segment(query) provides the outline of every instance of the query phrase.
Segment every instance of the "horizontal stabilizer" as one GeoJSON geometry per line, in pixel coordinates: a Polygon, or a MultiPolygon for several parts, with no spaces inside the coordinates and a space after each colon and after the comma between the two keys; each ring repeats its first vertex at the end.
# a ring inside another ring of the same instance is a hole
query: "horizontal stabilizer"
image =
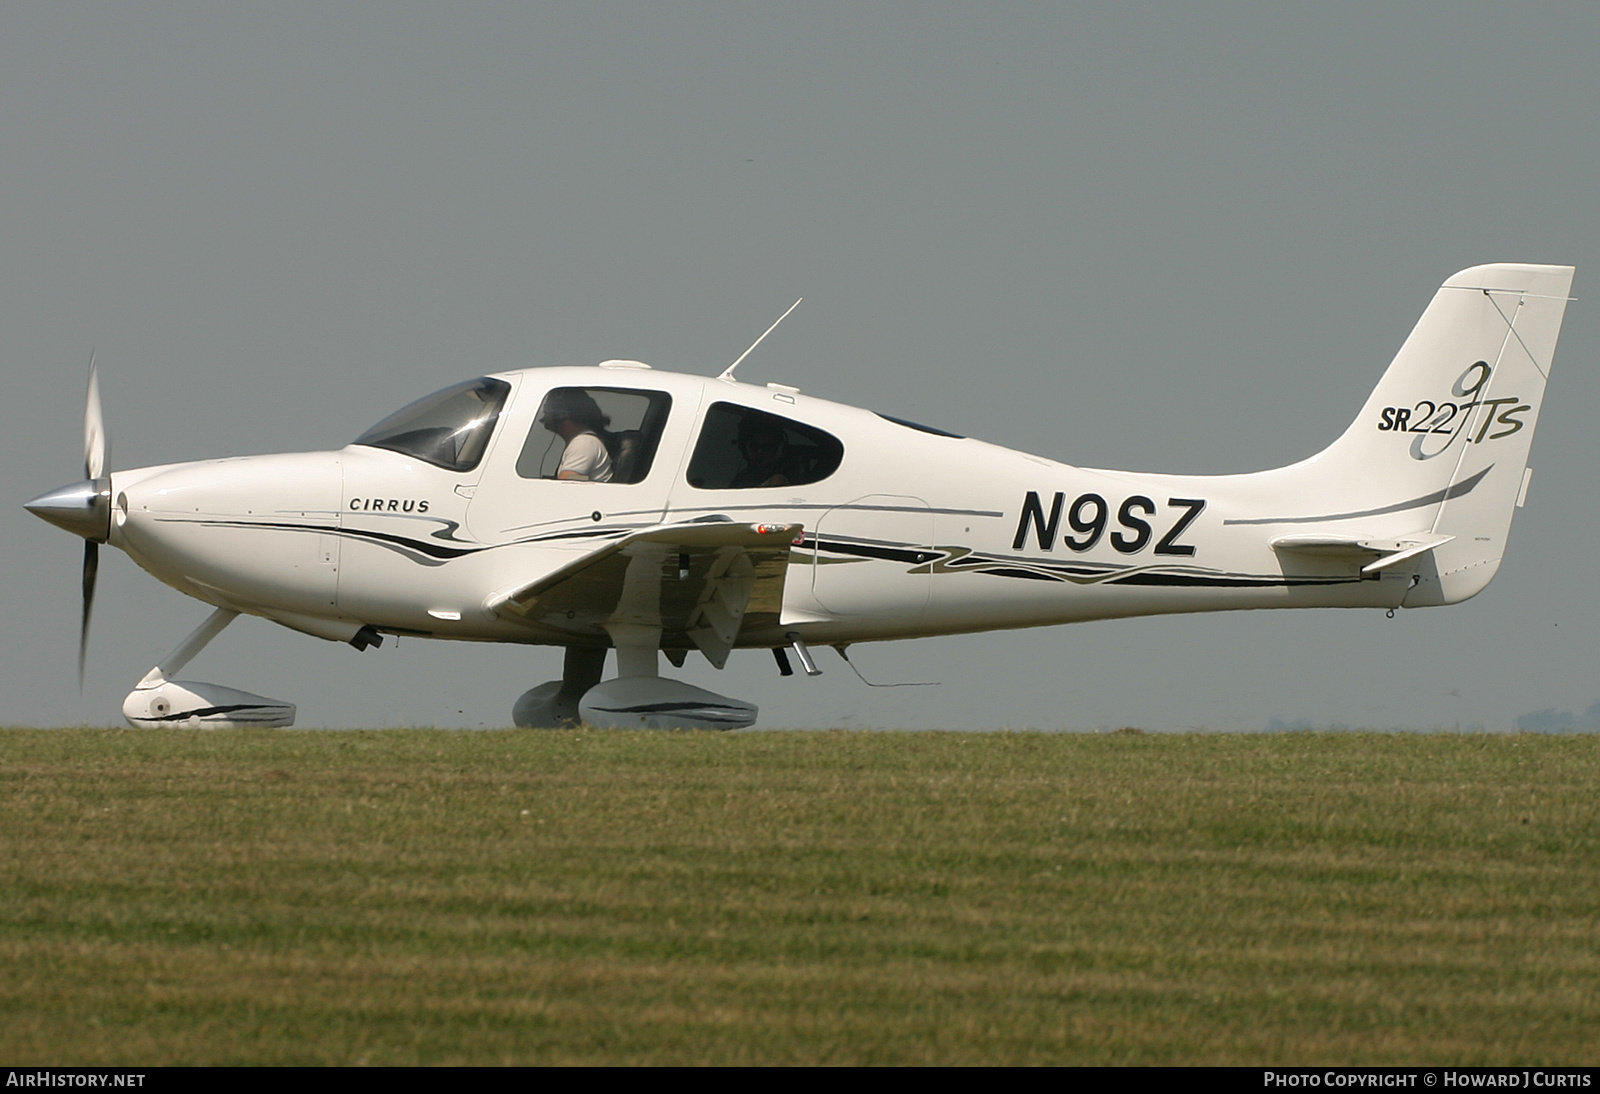
{"type": "Polygon", "coordinates": [[[1362,573],[1376,573],[1450,542],[1456,537],[1428,532],[1417,532],[1403,537],[1382,539],[1309,533],[1282,536],[1271,540],[1271,547],[1277,552],[1329,558],[1373,559],[1362,566],[1362,573]]]}

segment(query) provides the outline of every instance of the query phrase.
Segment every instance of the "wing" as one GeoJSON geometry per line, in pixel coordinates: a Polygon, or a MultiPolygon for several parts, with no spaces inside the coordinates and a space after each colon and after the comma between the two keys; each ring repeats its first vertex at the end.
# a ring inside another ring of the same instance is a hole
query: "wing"
{"type": "Polygon", "coordinates": [[[803,529],[799,524],[754,524],[719,521],[665,525],[640,531],[590,552],[538,579],[492,598],[488,607],[503,618],[534,623],[585,638],[598,637],[607,623],[629,623],[662,628],[661,647],[672,651],[697,646],[716,667],[721,668],[743,629],[778,625],[791,546],[803,529]]]}

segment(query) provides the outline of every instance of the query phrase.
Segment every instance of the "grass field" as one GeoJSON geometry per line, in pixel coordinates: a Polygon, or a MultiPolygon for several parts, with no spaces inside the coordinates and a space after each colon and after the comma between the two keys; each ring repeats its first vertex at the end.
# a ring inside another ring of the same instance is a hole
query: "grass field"
{"type": "Polygon", "coordinates": [[[1600,1063],[1600,737],[1318,734],[1189,736],[896,733],[198,732],[0,730],[0,1059],[12,1064],[421,1063],[1600,1063]]]}

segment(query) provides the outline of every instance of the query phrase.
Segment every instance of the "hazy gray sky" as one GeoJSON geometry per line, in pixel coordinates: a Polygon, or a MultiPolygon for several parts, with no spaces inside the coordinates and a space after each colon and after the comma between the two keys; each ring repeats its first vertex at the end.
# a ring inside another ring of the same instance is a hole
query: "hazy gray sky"
{"type": "MultiPolygon", "coordinates": [[[[1600,594],[1596,594],[1597,328],[1587,289],[1596,273],[1600,8],[1589,2],[1518,7],[1450,1],[1408,4],[940,4],[118,5],[62,3],[0,6],[0,322],[6,462],[3,723],[118,725],[121,696],[208,611],[105,550],[86,690],[75,690],[79,542],[23,512],[23,500],[79,477],[84,370],[97,347],[115,468],[243,453],[338,447],[399,405],[459,379],[508,368],[632,357],[683,372],[716,374],[799,295],[807,301],[740,370],[741,379],[773,381],[1083,465],[1208,473],[1261,469],[1307,456],[1343,430],[1444,277],[1482,261],[1574,262],[1579,272],[1532,458],[1536,472],[1499,578],[1468,605],[1411,612],[1268,612],[1147,619],[872,646],[851,651],[870,678],[943,681],[939,688],[867,689],[827,650],[821,679],[778,678],[765,652],[736,654],[721,674],[694,660],[687,680],[762,704],[764,726],[1264,728],[1273,717],[1319,724],[1500,727],[1541,706],[1582,711],[1600,698],[1600,594]]],[[[241,618],[184,673],[300,703],[300,725],[505,725],[518,692],[559,674],[559,650],[402,640],[366,654],[241,618]]]]}

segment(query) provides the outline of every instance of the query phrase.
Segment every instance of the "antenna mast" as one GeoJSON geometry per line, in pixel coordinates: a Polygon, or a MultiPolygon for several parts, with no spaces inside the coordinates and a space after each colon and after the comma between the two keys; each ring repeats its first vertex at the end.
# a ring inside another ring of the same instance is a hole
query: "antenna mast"
{"type": "Polygon", "coordinates": [[[804,299],[800,298],[763,333],[745,352],[716,378],[719,380],[731,383],[736,382],[734,378],[734,372],[738,365],[756,349],[761,343],[804,299]]]}

